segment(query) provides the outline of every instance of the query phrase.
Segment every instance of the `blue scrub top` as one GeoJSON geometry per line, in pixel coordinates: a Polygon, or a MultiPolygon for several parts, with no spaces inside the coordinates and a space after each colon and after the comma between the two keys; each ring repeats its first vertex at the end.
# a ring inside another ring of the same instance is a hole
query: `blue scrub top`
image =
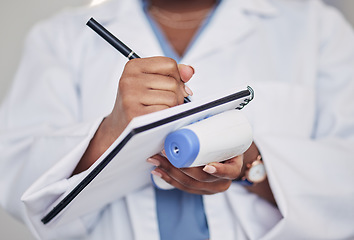
{"type": "MultiPolygon", "coordinates": [[[[162,190],[155,188],[156,204],[160,237],[163,240],[178,240],[182,239],[185,240],[197,240],[210,239],[208,225],[205,213],[202,195],[189,194],[189,193],[176,189],[170,190],[162,190]]],[[[146,0],[142,0],[144,11],[149,22],[159,42],[165,56],[173,59],[179,62],[181,59],[171,46],[159,27],[149,15],[147,10],[148,4],[146,0]]],[[[215,8],[205,21],[192,40],[186,51],[187,52],[191,47],[210,21],[215,10],[215,8]]]]}

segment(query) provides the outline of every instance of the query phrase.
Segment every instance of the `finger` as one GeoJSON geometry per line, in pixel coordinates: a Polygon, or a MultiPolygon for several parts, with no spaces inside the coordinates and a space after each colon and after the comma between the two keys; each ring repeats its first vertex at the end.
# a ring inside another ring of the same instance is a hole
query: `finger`
{"type": "Polygon", "coordinates": [[[184,83],[188,82],[194,74],[195,71],[193,67],[188,65],[182,64],[178,64],[178,68],[181,79],[184,83]]]}
{"type": "Polygon", "coordinates": [[[156,104],[161,105],[165,105],[169,107],[172,107],[183,103],[184,97],[188,95],[184,92],[184,85],[181,81],[177,82],[174,78],[166,76],[150,74],[140,74],[133,77],[132,76],[126,77],[119,84],[119,97],[124,101],[128,101],[128,104],[135,102],[139,103],[143,105],[152,105],[156,104]]]}
{"type": "MultiPolygon", "coordinates": [[[[120,83],[120,88],[129,89],[133,92],[139,92],[144,93],[149,90],[161,90],[170,91],[176,94],[179,100],[179,104],[183,103],[183,97],[187,97],[189,95],[193,94],[189,88],[184,85],[180,78],[176,79],[174,76],[155,73],[140,72],[135,74],[125,75],[124,82],[120,83]]],[[[140,96],[139,94],[134,96],[140,96]]]]}
{"type": "Polygon", "coordinates": [[[159,164],[155,166],[167,173],[169,176],[175,179],[181,183],[181,184],[189,186],[190,185],[196,185],[196,179],[194,179],[187,175],[178,168],[174,167],[168,160],[168,159],[163,156],[159,155],[156,155],[152,158],[157,162],[159,162],[159,164]]]}
{"type": "Polygon", "coordinates": [[[178,68],[177,62],[171,58],[165,57],[150,57],[148,58],[144,58],[134,59],[127,62],[126,67],[127,68],[135,68],[135,71],[141,72],[149,74],[156,74],[173,77],[176,80],[181,81],[181,79],[178,68]]]}
{"type": "Polygon", "coordinates": [[[176,187],[180,189],[187,190],[187,189],[204,190],[204,186],[203,186],[202,182],[199,181],[185,174],[179,169],[175,167],[164,157],[160,155],[156,155],[146,160],[157,168],[153,171],[160,173],[162,178],[167,182],[176,187]]]}
{"type": "Polygon", "coordinates": [[[144,105],[140,102],[136,102],[136,100],[128,100],[130,99],[126,97],[122,99],[116,104],[120,106],[120,110],[116,110],[118,111],[118,115],[126,122],[130,122],[133,118],[151,113],[163,110],[169,108],[169,106],[165,105],[158,104],[152,105],[144,105]]]}
{"type": "Polygon", "coordinates": [[[219,180],[220,179],[207,173],[202,170],[204,168],[200,167],[182,168],[177,168],[172,165],[165,156],[160,156],[158,157],[160,162],[159,168],[163,169],[166,172],[171,176],[176,179],[183,184],[196,184],[196,182],[211,182],[219,180]]]}
{"type": "Polygon", "coordinates": [[[168,106],[164,105],[153,105],[149,106],[145,106],[142,110],[141,114],[139,115],[143,115],[159,111],[169,108],[168,106]]]}
{"type": "Polygon", "coordinates": [[[158,168],[155,168],[151,173],[161,178],[168,183],[178,189],[192,194],[206,195],[213,194],[210,192],[202,189],[194,188],[193,188],[187,185],[185,185],[173,178],[166,172],[162,169],[158,168]]]}
{"type": "MultiPolygon", "coordinates": [[[[198,180],[183,173],[180,169],[176,168],[171,164],[169,162],[166,158],[160,155],[155,155],[152,159],[148,159],[148,162],[152,163],[157,168],[151,173],[160,177],[168,183],[177,188],[181,190],[196,194],[213,194],[219,192],[226,191],[229,187],[232,181],[225,179],[218,179],[218,181],[210,182],[202,182],[198,180]]],[[[199,170],[200,172],[204,172],[200,169],[199,170]]]]}
{"type": "Polygon", "coordinates": [[[151,172],[154,174],[160,177],[165,181],[171,185],[181,190],[192,194],[207,195],[223,192],[227,190],[230,186],[232,182],[231,180],[227,180],[225,179],[214,182],[203,183],[199,182],[194,179],[190,180],[190,184],[185,184],[185,182],[182,182],[170,175],[162,169],[161,168],[157,168],[151,172]]]}
{"type": "MultiPolygon", "coordinates": [[[[152,57],[150,58],[145,58],[145,62],[141,64],[141,68],[142,72],[150,74],[157,74],[167,76],[174,78],[177,82],[181,82],[183,83],[188,82],[194,73],[194,68],[190,66],[182,64],[177,64],[175,60],[165,57],[152,57]]],[[[193,95],[193,93],[188,86],[184,86],[184,97],[187,97],[189,95],[193,95]]]]}
{"type": "Polygon", "coordinates": [[[204,182],[214,182],[220,180],[220,178],[216,176],[214,176],[204,171],[203,170],[204,167],[192,167],[188,168],[181,168],[180,170],[185,174],[199,181],[204,182]]]}
{"type": "Polygon", "coordinates": [[[166,106],[167,108],[176,106],[183,103],[183,97],[179,97],[174,93],[169,91],[155,90],[148,90],[140,99],[140,103],[145,106],[162,105],[166,106]]]}
{"type": "MultiPolygon", "coordinates": [[[[179,74],[180,72],[181,79],[184,83],[188,82],[194,74],[195,71],[193,67],[188,65],[180,64],[178,64],[179,74]]],[[[189,94],[187,95],[191,96],[193,95],[193,91],[186,85],[185,86],[185,91],[189,94]]]]}
{"type": "Polygon", "coordinates": [[[215,162],[209,164],[204,167],[203,170],[204,171],[212,175],[220,178],[232,180],[237,178],[240,175],[243,163],[243,155],[242,155],[235,157],[224,162],[223,163],[215,162]]]}
{"type": "Polygon", "coordinates": [[[178,80],[178,81],[174,78],[170,76],[161,75],[157,74],[150,74],[144,73],[144,75],[140,76],[139,77],[139,84],[144,87],[149,89],[153,89],[171,91],[175,92],[183,90],[183,82],[178,80]]]}
{"type": "MultiPolygon", "coordinates": [[[[185,174],[199,181],[206,182],[211,182],[219,180],[219,178],[211,175],[205,172],[203,172],[203,167],[192,167],[188,168],[180,168],[179,170],[183,172],[185,174]]],[[[162,156],[166,158],[168,161],[165,150],[164,148],[161,152],[162,156]]]]}
{"type": "Polygon", "coordinates": [[[185,85],[184,85],[182,81],[177,81],[173,78],[169,76],[166,76],[154,74],[144,74],[143,79],[141,79],[139,83],[141,87],[145,88],[145,91],[149,90],[164,91],[172,92],[174,95],[173,94],[174,99],[177,99],[178,104],[182,104],[183,102],[183,98],[188,96],[190,93],[186,91],[185,85]]]}

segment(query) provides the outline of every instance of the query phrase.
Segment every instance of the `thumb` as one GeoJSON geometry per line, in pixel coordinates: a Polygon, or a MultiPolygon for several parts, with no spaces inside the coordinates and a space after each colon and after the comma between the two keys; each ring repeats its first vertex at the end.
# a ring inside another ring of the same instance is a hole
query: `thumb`
{"type": "Polygon", "coordinates": [[[194,73],[194,68],[188,65],[180,64],[178,64],[178,68],[181,79],[184,83],[188,82],[190,80],[194,73]]]}

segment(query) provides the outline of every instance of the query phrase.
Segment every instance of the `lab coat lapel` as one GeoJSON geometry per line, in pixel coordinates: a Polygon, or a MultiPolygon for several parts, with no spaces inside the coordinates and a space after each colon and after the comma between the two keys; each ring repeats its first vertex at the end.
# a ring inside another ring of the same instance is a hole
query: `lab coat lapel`
{"type": "Polygon", "coordinates": [[[141,57],[148,57],[152,56],[163,55],[163,54],[158,41],[142,9],[140,0],[127,0],[122,3],[117,11],[116,15],[115,20],[110,22],[107,27],[111,32],[134,51],[141,57]]]}
{"type": "Polygon", "coordinates": [[[183,61],[188,62],[192,62],[204,55],[223,50],[231,44],[234,44],[245,39],[255,30],[257,22],[251,15],[272,16],[276,15],[276,11],[272,5],[266,0],[223,0],[217,8],[209,25],[201,34],[184,58],[183,61]]]}

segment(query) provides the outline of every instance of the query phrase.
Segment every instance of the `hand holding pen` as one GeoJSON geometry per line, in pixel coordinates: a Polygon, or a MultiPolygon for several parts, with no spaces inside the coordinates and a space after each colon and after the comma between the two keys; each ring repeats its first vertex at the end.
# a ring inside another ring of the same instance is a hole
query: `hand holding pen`
{"type": "MultiPolygon", "coordinates": [[[[122,42],[112,34],[94,19],[92,17],[87,23],[87,25],[109,43],[121,53],[130,60],[133,59],[140,58],[137,54],[122,42]]],[[[184,98],[184,103],[190,102],[190,99],[187,97],[184,98]]],[[[186,91],[191,95],[192,93],[190,89],[186,86],[186,91]]],[[[182,78],[182,75],[180,79],[184,82],[182,78]]]]}
{"type": "Polygon", "coordinates": [[[115,129],[110,133],[114,133],[113,139],[117,138],[131,120],[134,117],[161,110],[175,106],[186,102],[187,97],[192,94],[191,90],[184,84],[190,80],[195,70],[189,66],[181,64],[177,64],[173,59],[165,57],[159,57],[141,58],[134,52],[93,19],[91,18],[87,24],[90,27],[120,52],[130,60],[126,64],[119,82],[118,92],[115,105],[113,111],[104,121],[109,122],[109,127],[115,129]]]}

